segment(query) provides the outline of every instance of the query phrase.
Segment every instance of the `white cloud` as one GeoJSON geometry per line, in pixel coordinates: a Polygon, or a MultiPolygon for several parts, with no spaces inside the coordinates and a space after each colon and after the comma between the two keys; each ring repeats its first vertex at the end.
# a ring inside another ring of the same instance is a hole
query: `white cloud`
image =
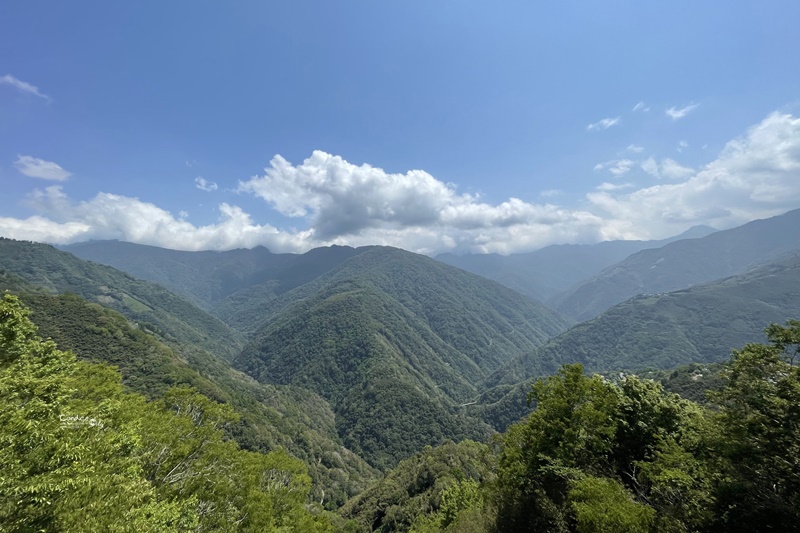
{"type": "Polygon", "coordinates": [[[641,164],[641,168],[647,173],[655,177],[660,178],[660,173],[658,164],[654,158],[650,157],[641,164]]]}
{"type": "Polygon", "coordinates": [[[631,144],[625,149],[628,151],[634,153],[640,153],[644,151],[644,147],[638,145],[632,144],[631,144]]]}
{"type": "Polygon", "coordinates": [[[604,130],[621,123],[621,117],[618,116],[613,118],[604,118],[599,121],[592,123],[587,126],[587,131],[598,130],[604,130]]]}
{"type": "Polygon", "coordinates": [[[605,182],[596,187],[596,190],[603,191],[613,191],[627,189],[632,188],[634,185],[630,183],[617,184],[605,182]]]}
{"type": "Polygon", "coordinates": [[[218,186],[215,182],[207,180],[202,177],[196,177],[195,180],[195,184],[198,189],[209,192],[216,191],[218,188],[218,186]]]}
{"type": "Polygon", "coordinates": [[[678,120],[683,118],[698,107],[699,107],[699,104],[690,104],[680,108],[673,106],[665,110],[665,114],[669,117],[674,120],[678,120]]]}
{"type": "Polygon", "coordinates": [[[115,239],[182,250],[219,250],[263,245],[277,251],[302,252],[320,244],[309,239],[309,231],[281,231],[270,225],[258,225],[239,207],[225,203],[219,205],[220,218],[216,223],[197,227],[185,220],[182,212],[177,218],[167,211],[153,204],[129,197],[101,192],[87,201],[75,202],[68,198],[59,185],[34,191],[27,204],[37,211],[37,215],[26,219],[0,218],[0,234],[11,238],[56,243],[68,243],[96,239],[115,239]]]}
{"type": "Polygon", "coordinates": [[[683,140],[680,140],[676,148],[676,150],[680,153],[682,153],[684,149],[688,148],[689,145],[687,141],[683,140]]]}
{"type": "Polygon", "coordinates": [[[675,161],[669,158],[667,158],[661,161],[661,176],[667,179],[675,180],[684,178],[691,175],[695,172],[692,168],[682,166],[675,161]]]}
{"type": "Polygon", "coordinates": [[[599,163],[594,166],[594,170],[598,171],[603,170],[607,170],[615,176],[620,176],[625,174],[631,170],[636,162],[629,159],[621,159],[619,160],[613,160],[602,163],[599,163]]]}
{"type": "Polygon", "coordinates": [[[0,77],[0,85],[8,85],[24,93],[33,95],[46,100],[49,102],[53,100],[51,97],[45,94],[41,93],[37,87],[31,84],[18,79],[9,74],[0,77]]]}
{"type": "Polygon", "coordinates": [[[598,220],[585,212],[561,209],[556,206],[533,204],[514,198],[496,205],[481,202],[478,196],[458,193],[454,185],[441,182],[426,172],[419,170],[393,174],[367,164],[356,166],[338,156],[316,151],[301,164],[294,166],[278,155],[274,158],[263,176],[257,176],[239,184],[239,192],[251,193],[263,199],[285,216],[306,218],[316,240],[331,243],[349,242],[368,243],[373,240],[415,250],[439,249],[447,241],[456,246],[482,250],[505,251],[514,248],[514,238],[522,238],[531,245],[535,242],[545,242],[568,228],[571,234],[596,232],[598,220]]]}
{"type": "MultiPolygon", "coordinates": [[[[692,176],[677,183],[662,184],[615,196],[606,191],[590,192],[588,199],[620,233],[638,231],[640,235],[654,238],[674,234],[694,224],[706,224],[720,228],[726,228],[758,218],[772,216],[800,206],[800,187],[797,180],[800,170],[800,119],[788,114],[773,113],[752,128],[742,137],[729,142],[717,158],[692,176]]],[[[669,167],[662,161],[660,172],[669,167]]]]}
{"type": "Polygon", "coordinates": [[[635,112],[639,111],[646,112],[650,111],[650,107],[646,105],[643,101],[639,101],[631,110],[635,112]]]}
{"type": "Polygon", "coordinates": [[[56,163],[37,158],[27,155],[18,155],[17,160],[13,163],[19,172],[27,176],[37,178],[56,181],[66,181],[72,174],[64,169],[56,163]]]}
{"type": "Polygon", "coordinates": [[[695,172],[693,168],[685,167],[670,158],[662,159],[660,164],[652,157],[642,162],[641,167],[645,172],[659,179],[663,178],[673,180],[681,179],[691,175],[695,172]]]}
{"type": "Polygon", "coordinates": [[[94,239],[118,239],[179,249],[226,249],[264,245],[276,252],[301,252],[317,246],[385,244],[423,253],[458,251],[510,253],[532,250],[548,244],[631,238],[658,238],[676,234],[698,223],[725,229],[757,218],[764,218],[800,206],[800,118],[775,112],[727,145],[715,160],[694,171],[670,159],[648,159],[640,164],[665,180],[653,186],[638,189],[631,184],[604,183],[588,194],[583,208],[569,208],[550,203],[532,203],[513,198],[493,205],[475,195],[459,193],[454,185],[441,182],[420,169],[394,174],[369,165],[354,165],[340,157],[317,151],[297,166],[276,155],[264,174],[239,183],[239,191],[261,197],[278,212],[298,219],[300,230],[256,223],[250,215],[235,205],[220,204],[218,221],[200,227],[149,202],[103,192],[86,201],[73,201],[56,185],[34,193],[29,202],[36,215],[26,219],[0,218],[0,234],[14,238],[63,243],[94,239]]]}

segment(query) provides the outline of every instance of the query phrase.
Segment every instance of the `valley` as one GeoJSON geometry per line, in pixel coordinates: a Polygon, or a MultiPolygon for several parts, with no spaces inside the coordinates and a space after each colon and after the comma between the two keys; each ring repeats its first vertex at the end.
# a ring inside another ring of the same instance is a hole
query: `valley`
{"type": "MultiPolygon", "coordinates": [[[[651,476],[668,467],[664,437],[684,454],[726,454],[721,448],[703,451],[681,431],[697,435],[705,431],[691,413],[706,401],[705,389],[723,409],[734,409],[734,382],[745,374],[726,374],[729,364],[750,371],[741,357],[730,360],[732,349],[757,354],[767,326],[800,318],[800,214],[799,210],[721,232],[699,227],[673,239],[546,248],[530,254],[433,258],[386,246],[318,248],[303,254],[275,254],[263,247],[217,252],[184,252],[115,241],[94,241],[59,247],[0,238],[0,289],[18,297],[41,336],[75,357],[91,387],[104,387],[142,413],[173,397],[193,390],[195,406],[209,401],[230,410],[230,421],[214,426],[213,441],[254,457],[287,457],[295,480],[309,478],[291,518],[330,531],[471,531],[465,524],[474,519],[478,531],[518,530],[527,505],[549,521],[535,530],[557,529],[558,520],[584,520],[579,502],[615,498],[627,518],[655,525],[667,512],[653,491],[645,503],[627,495],[673,482],[652,476],[629,483],[622,474],[637,463],[651,476]],[[581,430],[615,439],[613,461],[594,468],[583,454],[605,456],[600,443],[589,441],[556,450],[553,438],[572,438],[568,424],[600,424],[581,430]],[[626,417],[645,415],[644,407],[624,407],[646,399],[664,410],[648,435],[625,436],[626,417]],[[604,412],[604,420],[557,415],[560,400],[604,412]],[[525,494],[519,465],[524,463],[535,483],[543,483],[541,493],[525,494]],[[556,475],[534,457],[547,456],[574,473],[556,475]],[[554,475],[573,489],[555,494],[554,475]],[[509,446],[518,440],[521,452],[532,456],[515,456],[509,446]],[[121,390],[107,385],[118,378],[121,390]],[[686,401],[666,390],[688,395],[686,401]]],[[[711,511],[724,498],[709,478],[683,497],[707,508],[709,517],[669,510],[682,527],[717,527],[722,519],[711,511]]],[[[798,344],[797,329],[790,324],[768,330],[773,366],[783,364],[778,354],[798,344]]],[[[211,515],[194,515],[189,502],[181,512],[213,530],[211,515]]],[[[153,493],[156,502],[173,494],[148,477],[153,493]]],[[[208,499],[215,488],[197,486],[185,493],[208,499]]],[[[64,405],[87,401],[65,393],[64,405]]],[[[794,397],[775,391],[789,409],[794,397]]],[[[8,295],[6,316],[17,313],[8,295]]],[[[785,446],[798,446],[792,433],[785,446]]],[[[798,496],[788,484],[786,498],[798,496]]]]}

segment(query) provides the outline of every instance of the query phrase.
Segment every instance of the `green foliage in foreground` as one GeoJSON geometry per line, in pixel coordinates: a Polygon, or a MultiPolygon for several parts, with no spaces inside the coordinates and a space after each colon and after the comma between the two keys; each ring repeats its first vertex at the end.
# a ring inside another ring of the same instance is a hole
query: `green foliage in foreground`
{"type": "MultiPolygon", "coordinates": [[[[536,382],[530,396],[537,406],[528,418],[510,427],[502,437],[499,454],[487,457],[487,465],[496,465],[482,478],[466,477],[445,485],[427,507],[410,505],[403,496],[412,484],[399,475],[409,469],[405,462],[372,492],[373,500],[359,496],[360,516],[392,508],[399,500],[405,519],[385,529],[385,518],[371,524],[372,530],[463,533],[484,532],[629,532],[800,531],[800,367],[795,366],[800,345],[800,320],[784,326],[772,325],[766,330],[770,344],[749,344],[734,353],[729,364],[721,369],[721,385],[709,392],[709,404],[701,405],[664,390],[662,384],[630,375],[615,383],[597,375],[585,375],[580,364],[564,366],[558,374],[536,382]],[[412,508],[420,512],[415,518],[407,515],[412,508]],[[392,492],[385,488],[399,484],[392,492]]],[[[343,509],[350,514],[356,508],[353,501],[343,509]]],[[[425,453],[414,460],[424,461],[425,453]]]]}
{"type": "Polygon", "coordinates": [[[313,481],[311,498],[332,509],[367,487],[376,474],[361,458],[343,446],[336,433],[334,413],[323,399],[309,391],[295,387],[260,384],[229,367],[226,363],[202,350],[179,344],[166,344],[153,332],[130,322],[118,313],[69,293],[58,295],[35,292],[35,286],[0,275],[0,286],[10,286],[16,289],[23,304],[31,310],[31,317],[42,337],[54,340],[60,349],[74,353],[78,360],[113,364],[119,371],[126,388],[152,399],[159,399],[170,387],[187,386],[216,401],[229,404],[239,416],[238,421],[225,427],[226,434],[245,449],[263,453],[282,447],[305,462],[313,481]]]}
{"type": "MultiPolygon", "coordinates": [[[[477,490],[478,483],[492,479],[494,456],[486,445],[467,440],[460,443],[448,442],[435,448],[430,447],[410,458],[403,461],[383,479],[370,488],[348,502],[340,511],[343,516],[353,521],[353,530],[359,532],[381,531],[387,533],[397,531],[408,531],[415,519],[425,520],[427,514],[442,508],[442,522],[438,516],[429,521],[438,524],[452,521],[460,505],[465,501],[474,503],[479,494],[472,495],[465,492],[477,490]]],[[[417,527],[424,528],[421,520],[417,527]]]]}
{"type": "Polygon", "coordinates": [[[78,362],[71,353],[59,350],[53,341],[42,341],[16,297],[6,294],[0,304],[0,465],[0,530],[19,531],[246,531],[331,531],[331,527],[323,515],[310,512],[305,505],[311,482],[303,464],[280,450],[264,454],[243,451],[224,437],[223,429],[237,419],[230,407],[216,403],[188,388],[172,388],[160,400],[149,402],[142,396],[125,392],[117,371],[105,365],[78,362]]]}

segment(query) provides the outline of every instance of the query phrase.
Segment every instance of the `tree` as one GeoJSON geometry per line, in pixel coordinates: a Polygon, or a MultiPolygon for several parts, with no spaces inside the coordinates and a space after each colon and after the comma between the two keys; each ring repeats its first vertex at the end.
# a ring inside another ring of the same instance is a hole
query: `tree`
{"type": "Polygon", "coordinates": [[[157,505],[152,489],[142,476],[141,469],[131,453],[137,447],[137,435],[133,427],[122,421],[119,375],[113,376],[101,367],[97,373],[89,367],[78,364],[72,354],[58,350],[52,341],[44,341],[35,335],[36,330],[16,297],[6,294],[0,303],[0,464],[4,465],[0,479],[0,528],[17,531],[125,531],[132,530],[145,514],[151,517],[149,531],[173,531],[180,521],[180,511],[174,507],[157,505]],[[106,389],[99,403],[83,401],[75,387],[75,377],[81,373],[84,390],[106,389]]]}
{"type": "Polygon", "coordinates": [[[725,528],[732,531],[761,530],[800,531],[800,369],[793,364],[800,342],[800,321],[792,320],[785,327],[774,324],[766,329],[770,344],[748,344],[742,350],[734,351],[725,386],[711,397],[723,409],[719,415],[720,433],[716,441],[717,452],[723,461],[721,467],[726,475],[719,487],[718,515],[725,528]]]}

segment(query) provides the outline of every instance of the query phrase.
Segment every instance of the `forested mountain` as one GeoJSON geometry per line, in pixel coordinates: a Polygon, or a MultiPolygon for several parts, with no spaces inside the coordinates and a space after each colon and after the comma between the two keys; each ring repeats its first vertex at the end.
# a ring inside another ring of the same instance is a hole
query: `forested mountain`
{"type": "MultiPolygon", "coordinates": [[[[376,466],[387,467],[428,444],[436,444],[445,439],[484,438],[492,431],[477,417],[466,414],[461,404],[475,401],[484,378],[515,357],[532,350],[568,328],[570,322],[540,304],[488,280],[416,254],[385,247],[319,249],[300,256],[284,256],[295,263],[279,277],[251,287],[252,275],[228,298],[204,301],[207,306],[218,303],[217,312],[245,331],[259,330],[242,352],[235,356],[235,365],[266,385],[302,387],[323,396],[305,395],[305,404],[318,402],[322,413],[332,405],[329,428],[337,433],[326,437],[341,441],[376,466]],[[283,288],[264,299],[264,291],[271,291],[281,282],[283,288]],[[282,290],[309,277],[314,279],[288,290],[282,290]]],[[[195,316],[217,338],[206,346],[225,345],[224,359],[239,352],[240,337],[221,322],[158,286],[43,245],[4,241],[3,265],[7,271],[55,292],[71,291],[91,301],[109,305],[134,320],[141,331],[163,336],[181,345],[174,349],[208,381],[199,382],[211,396],[228,402],[243,385],[223,362],[207,353],[194,335],[207,334],[203,329],[182,331],[168,309],[179,309],[183,315],[195,316]]],[[[182,272],[188,276],[206,261],[218,260],[222,256],[199,254],[197,262],[186,260],[182,272]]],[[[238,437],[250,446],[275,444],[259,432],[238,437]]],[[[152,383],[153,376],[130,375],[126,370],[135,366],[117,361],[130,383],[141,381],[152,383]]],[[[353,486],[369,472],[353,462],[343,467],[354,472],[353,486]]],[[[251,273],[260,269],[254,257],[237,251],[225,261],[247,256],[251,273]]],[[[243,390],[238,398],[271,397],[267,391],[243,390]]],[[[253,414],[253,425],[263,424],[265,416],[253,414]]],[[[98,320],[89,314],[74,310],[73,315],[98,320]]],[[[147,248],[153,258],[163,252],[147,248]]],[[[146,364],[137,361],[139,374],[146,364]]],[[[116,249],[120,243],[105,243],[116,249]]],[[[237,407],[246,410],[245,401],[237,407]]]]}
{"type": "Polygon", "coordinates": [[[464,255],[440,254],[436,259],[451,265],[496,281],[516,291],[542,301],[546,300],[595,275],[605,268],[622,260],[634,253],[644,249],[660,247],[668,243],[683,239],[701,238],[717,230],[706,226],[696,226],[679,235],[668,239],[645,241],[623,240],[601,242],[596,244],[569,244],[551,245],[529,253],[512,254],[505,256],[497,254],[468,254],[464,255]]]}
{"type": "Polygon", "coordinates": [[[333,402],[339,429],[346,444],[377,465],[390,466],[426,444],[433,444],[445,438],[481,437],[489,429],[473,417],[465,416],[459,405],[475,399],[480,381],[515,355],[533,349],[565,329],[569,323],[539,304],[490,281],[453,268],[426,257],[391,248],[375,247],[347,260],[326,275],[279,298],[271,308],[271,317],[233,364],[263,382],[296,384],[312,389],[333,402]]]}
{"type": "MultiPolygon", "coordinates": [[[[195,298],[240,331],[163,288],[45,246],[2,239],[0,243],[0,289],[18,294],[40,331],[79,359],[37,338],[17,298],[6,294],[0,306],[0,454],[4,469],[0,481],[0,530],[91,531],[116,527],[121,531],[306,531],[452,533],[516,531],[747,531],[759,528],[794,532],[800,523],[798,404],[800,321],[767,328],[770,345],[756,344],[766,323],[800,316],[800,254],[776,253],[769,262],[727,278],[671,292],[637,296],[568,331],[570,320],[505,287],[426,257],[387,247],[319,249],[309,255],[287,256],[293,266],[258,277],[258,261],[243,253],[228,266],[248,256],[250,273],[195,298]],[[702,364],[726,359],[731,349],[746,344],[726,365],[702,364]],[[539,377],[528,406],[531,377],[539,377]],[[632,375],[631,371],[660,380],[664,385],[632,375]]],[[[206,281],[185,280],[195,290],[214,280],[188,260],[181,270],[206,281]]]]}
{"type": "Polygon", "coordinates": [[[199,344],[191,344],[193,330],[184,331],[168,309],[175,308],[188,317],[200,316],[199,322],[226,328],[222,323],[158,286],[136,280],[111,268],[83,261],[46,245],[0,240],[0,291],[10,290],[20,295],[24,303],[32,309],[32,317],[41,334],[51,338],[83,360],[113,364],[119,368],[123,381],[131,390],[155,399],[172,386],[189,385],[209,398],[232,405],[241,419],[229,428],[229,435],[245,448],[265,452],[282,446],[306,462],[314,482],[313,495],[329,504],[340,504],[349,496],[365,487],[376,473],[361,458],[344,447],[337,434],[334,414],[325,400],[310,391],[288,386],[261,384],[230,367],[227,360],[208,352],[199,344]],[[97,290],[100,296],[114,295],[113,299],[97,298],[95,303],[89,303],[77,294],[93,297],[97,290]],[[150,303],[144,311],[139,306],[129,307],[131,301],[150,303]],[[127,318],[102,305],[108,305],[128,314],[127,318]],[[99,288],[93,286],[92,278],[104,284],[99,288]],[[144,315],[149,321],[132,321],[144,315]],[[160,322],[162,315],[170,319],[165,323],[160,322]]]}
{"type": "Polygon", "coordinates": [[[31,284],[40,286],[52,293],[73,292],[88,301],[99,303],[119,312],[142,327],[151,329],[169,339],[210,351],[216,355],[229,359],[236,355],[243,345],[243,337],[221,321],[158,285],[137,279],[116,269],[79,259],[72,254],[60,251],[48,245],[0,238],[0,269],[18,276],[31,284]]]}
{"type": "Polygon", "coordinates": [[[114,267],[141,279],[157,283],[211,312],[224,300],[238,293],[250,294],[257,285],[263,296],[273,297],[312,280],[330,270],[346,259],[367,249],[342,246],[315,249],[303,254],[275,254],[261,246],[250,249],[237,249],[223,252],[209,251],[192,252],[171,250],[156,247],[117,241],[91,241],[60,247],[78,257],[114,267]]]}
{"type": "Polygon", "coordinates": [[[550,375],[563,364],[581,363],[590,372],[641,372],[648,369],[669,369],[690,363],[712,363],[726,360],[735,347],[761,339],[764,322],[781,323],[792,317],[800,316],[800,254],[725,279],[670,293],[635,297],[611,308],[595,319],[579,324],[535,350],[515,359],[490,376],[485,382],[488,388],[477,405],[472,408],[499,430],[530,411],[523,398],[527,383],[534,378],[550,375]]]}
{"type": "MultiPolygon", "coordinates": [[[[217,531],[235,529],[241,531],[331,531],[330,515],[307,501],[312,484],[303,463],[279,448],[263,453],[244,451],[224,434],[239,418],[230,405],[219,404],[187,387],[175,387],[148,399],[121,386],[119,373],[107,364],[76,361],[74,354],[60,350],[52,340],[42,341],[17,297],[7,293],[0,299],[0,464],[4,465],[0,479],[0,531],[142,532],[217,531]]],[[[123,333],[127,341],[147,343],[125,332],[123,324],[109,324],[111,334],[123,333]]],[[[72,295],[67,304],[80,301],[72,295]]]]}
{"type": "Polygon", "coordinates": [[[490,382],[511,384],[527,377],[548,375],[561,364],[580,362],[590,371],[623,370],[636,371],[648,368],[665,369],[692,362],[717,362],[727,359],[732,349],[759,338],[765,322],[781,323],[789,318],[800,315],[800,253],[725,279],[669,293],[638,296],[611,308],[595,319],[577,325],[533,352],[515,360],[491,378],[490,382]]]}
{"type": "Polygon", "coordinates": [[[785,253],[800,250],[800,210],[793,210],[782,215],[766,219],[753,221],[737,228],[716,232],[702,238],[676,241],[659,248],[643,250],[607,268],[592,279],[571,289],[562,295],[550,299],[548,303],[557,310],[580,321],[592,318],[614,305],[639,294],[649,294],[673,291],[737,274],[753,266],[770,262],[785,253]]]}

